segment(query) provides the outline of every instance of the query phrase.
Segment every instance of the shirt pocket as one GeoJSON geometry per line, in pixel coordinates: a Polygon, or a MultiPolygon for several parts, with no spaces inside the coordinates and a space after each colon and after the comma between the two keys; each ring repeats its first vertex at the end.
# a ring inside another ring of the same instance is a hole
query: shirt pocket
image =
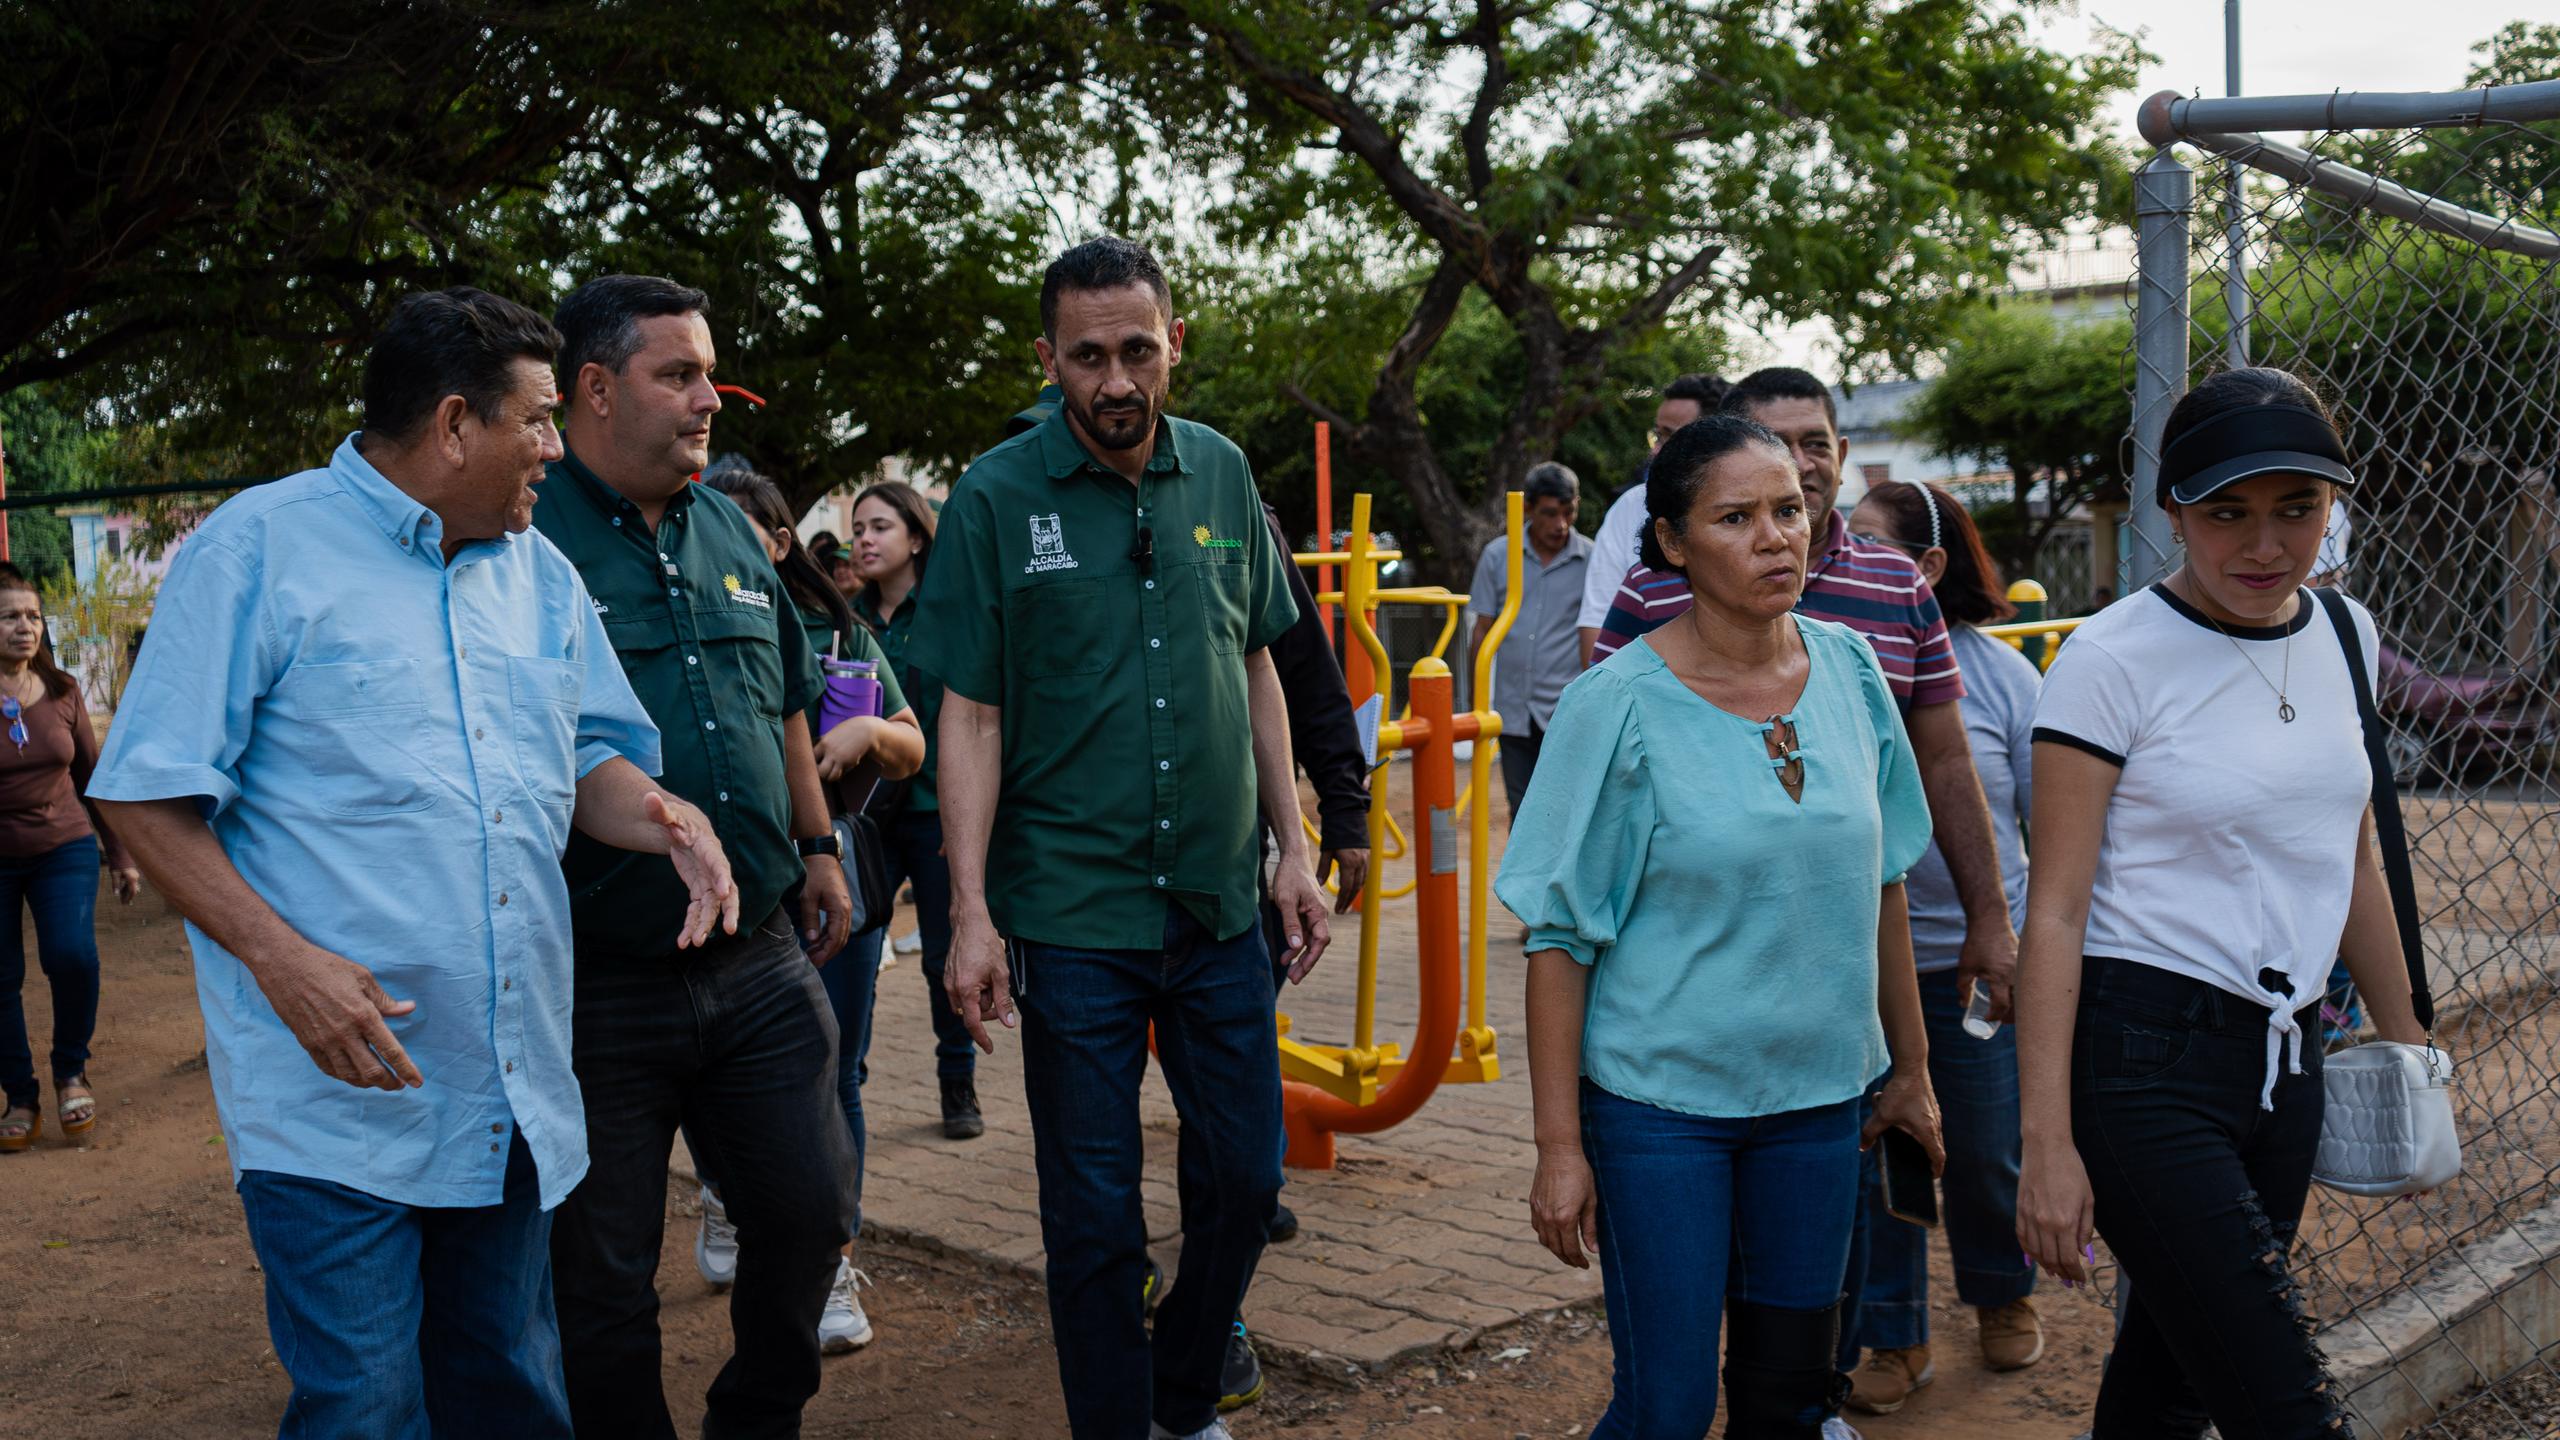
{"type": "Polygon", "coordinates": [[[1201,612],[1207,649],[1213,654],[1235,654],[1244,651],[1248,624],[1249,569],[1245,564],[1208,561],[1190,567],[1201,612]]]}
{"type": "Polygon", "coordinates": [[[542,657],[508,657],[507,668],[518,774],[526,790],[540,805],[551,828],[554,851],[566,848],[574,805],[577,768],[577,722],[581,711],[586,667],[583,663],[542,657]]]}
{"type": "Polygon", "coordinates": [[[1097,579],[1044,583],[1005,595],[1006,656],[1014,669],[1029,681],[1101,674],[1109,665],[1114,644],[1126,643],[1126,632],[1113,629],[1102,612],[1107,598],[1105,581],[1097,579]]]}
{"type": "Polygon", "coordinates": [[[419,748],[428,742],[423,683],[415,660],[296,664],[287,670],[270,693],[266,707],[278,723],[275,728],[297,767],[309,777],[317,806],[341,815],[370,816],[422,811],[436,803],[435,767],[419,748]]]}
{"type": "Polygon", "coordinates": [[[772,614],[736,608],[713,608],[695,612],[695,619],[703,650],[703,664],[715,667],[708,678],[714,687],[737,685],[761,717],[779,722],[784,716],[786,690],[781,651],[772,614]]]}

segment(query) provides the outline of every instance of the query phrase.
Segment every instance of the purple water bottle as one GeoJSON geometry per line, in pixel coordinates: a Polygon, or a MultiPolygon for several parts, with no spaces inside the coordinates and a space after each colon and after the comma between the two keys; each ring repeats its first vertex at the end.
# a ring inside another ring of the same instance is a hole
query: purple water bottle
{"type": "Polygon", "coordinates": [[[820,706],[820,735],[848,719],[858,716],[876,717],[880,714],[881,692],[877,676],[877,662],[870,660],[843,661],[832,658],[821,658],[825,687],[820,706]]]}

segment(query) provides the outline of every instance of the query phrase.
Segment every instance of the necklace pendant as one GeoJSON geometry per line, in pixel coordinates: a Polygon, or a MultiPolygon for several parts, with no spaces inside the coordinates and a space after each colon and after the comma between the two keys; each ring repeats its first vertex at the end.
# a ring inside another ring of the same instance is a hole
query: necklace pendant
{"type": "Polygon", "coordinates": [[[2278,715],[2281,722],[2289,724],[2294,722],[2296,715],[2295,710],[2288,701],[2280,700],[2278,715]]]}

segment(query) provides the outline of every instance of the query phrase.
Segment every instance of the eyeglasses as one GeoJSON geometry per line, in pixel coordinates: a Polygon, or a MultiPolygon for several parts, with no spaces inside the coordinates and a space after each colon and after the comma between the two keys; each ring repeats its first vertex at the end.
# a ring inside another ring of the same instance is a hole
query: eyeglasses
{"type": "Polygon", "coordinates": [[[7,732],[8,737],[22,754],[27,744],[29,737],[21,706],[15,696],[0,696],[0,717],[5,717],[9,721],[7,732]]]}
{"type": "Polygon", "coordinates": [[[1911,542],[1871,532],[1857,532],[1855,539],[1899,549],[1916,559],[1939,547],[1911,542]]]}

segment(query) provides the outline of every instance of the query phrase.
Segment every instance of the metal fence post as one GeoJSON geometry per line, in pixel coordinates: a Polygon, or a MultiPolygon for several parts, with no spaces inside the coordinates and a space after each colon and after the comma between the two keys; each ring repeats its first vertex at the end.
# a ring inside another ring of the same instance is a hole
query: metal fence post
{"type": "Polygon", "coordinates": [[[2166,513],[2153,501],[2159,472],[2161,438],[2170,409],[2188,386],[2189,226],[2193,195],[2193,174],[2164,147],[2136,175],[2138,258],[2135,340],[2134,453],[2130,513],[2132,535],[2119,560],[2119,595],[2129,595],[2169,574],[2171,545],[2166,513]]]}

